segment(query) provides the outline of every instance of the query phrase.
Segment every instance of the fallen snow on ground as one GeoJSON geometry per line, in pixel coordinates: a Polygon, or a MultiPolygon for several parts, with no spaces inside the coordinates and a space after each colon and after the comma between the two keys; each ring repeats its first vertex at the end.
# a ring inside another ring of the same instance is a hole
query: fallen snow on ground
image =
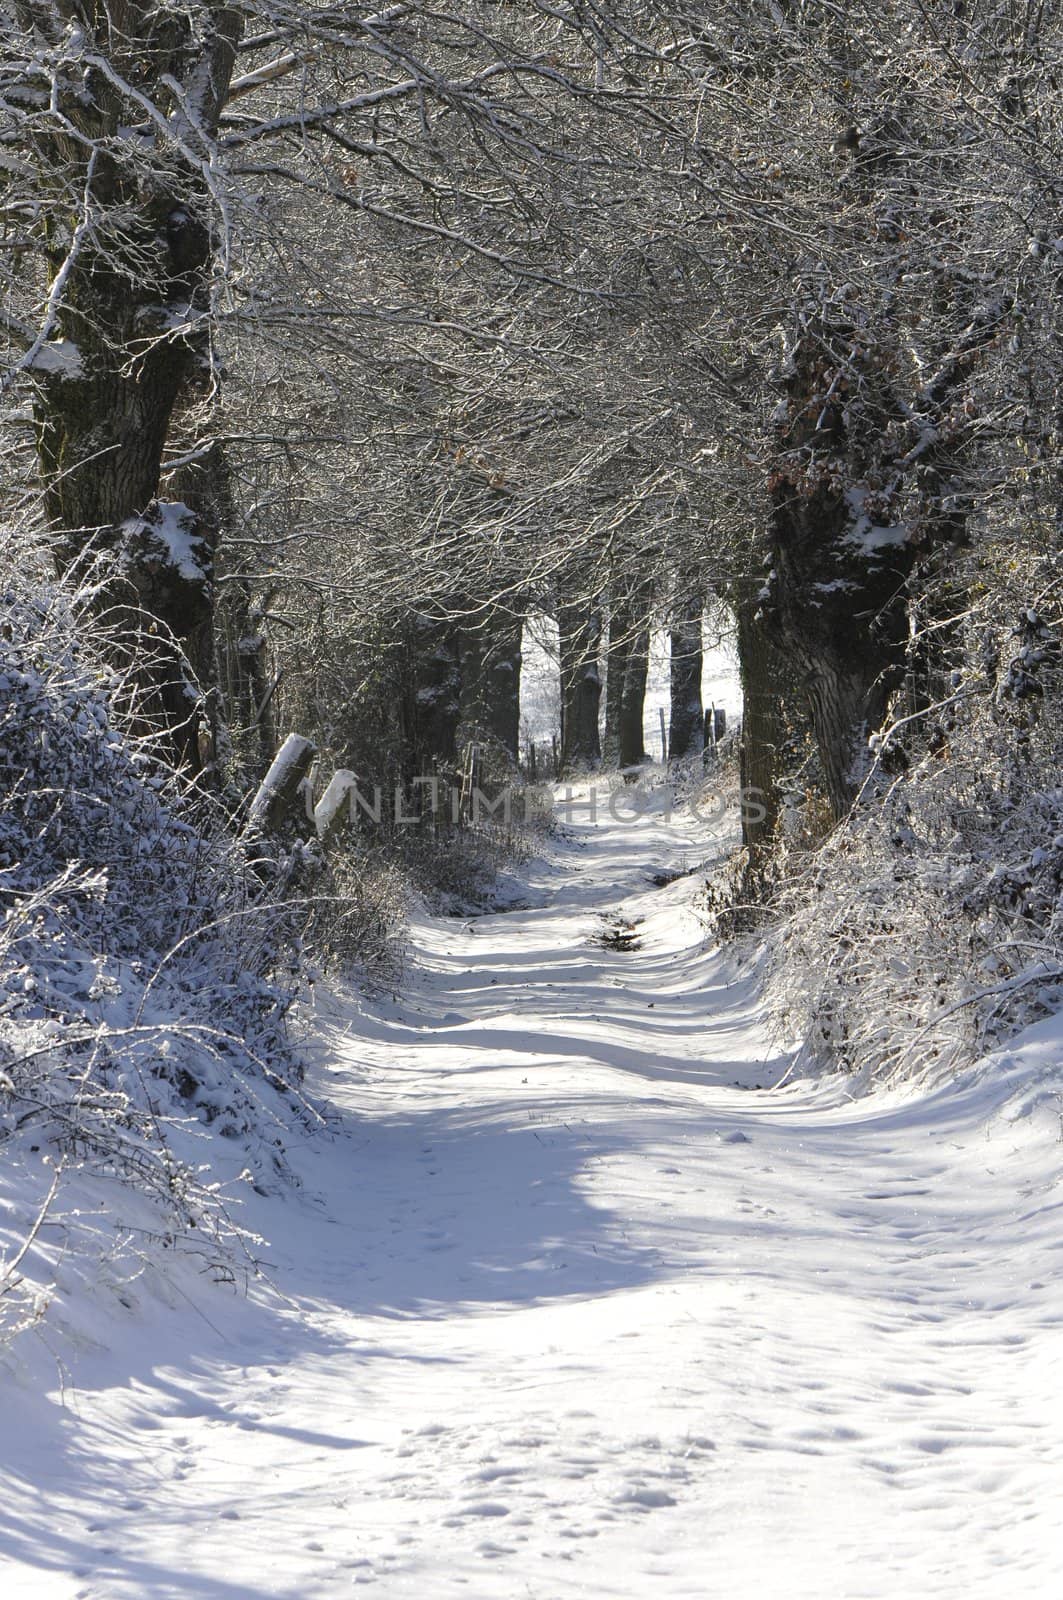
{"type": "Polygon", "coordinates": [[[570,1597],[1047,1597],[1060,1593],[1061,1351],[1060,1027],[1042,1024],[994,1063],[945,1088],[850,1097],[846,1080],[785,1081],[789,1057],[765,1026],[753,977],[709,949],[694,909],[697,875],[655,889],[653,875],[696,865],[712,845],[694,818],[617,823],[601,806],[597,823],[577,813],[567,842],[525,871],[527,908],[464,922],[423,920],[416,928],[417,969],[402,999],[323,1003],[319,1092],[335,1107],[335,1131],[291,1153],[305,1188],[285,1198],[251,1196],[247,1221],[269,1238],[271,1289],[238,1294],[178,1272],[168,1300],[144,1291],[134,1311],[85,1300],[82,1339],[61,1342],[65,1393],[53,1357],[23,1340],[22,1366],[2,1382],[0,1593],[8,1600],[315,1600],[365,1586],[384,1599],[566,1600],[570,1597]],[[620,915],[631,925],[631,949],[604,948],[597,936],[620,915]]]}

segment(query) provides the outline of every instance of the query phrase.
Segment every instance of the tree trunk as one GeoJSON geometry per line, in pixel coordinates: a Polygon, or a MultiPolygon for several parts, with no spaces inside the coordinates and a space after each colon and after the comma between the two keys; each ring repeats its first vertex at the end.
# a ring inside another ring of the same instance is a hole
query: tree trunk
{"type": "Polygon", "coordinates": [[[603,758],[611,769],[620,765],[620,734],[628,656],[630,648],[630,614],[619,599],[615,598],[610,608],[606,662],[605,708],[603,758]]]}
{"type": "MultiPolygon", "coordinates": [[[[169,477],[168,489],[188,510],[196,565],[203,571],[202,581],[188,584],[189,592],[184,601],[184,631],[179,640],[182,656],[200,693],[197,706],[198,752],[202,759],[213,759],[217,750],[221,719],[232,711],[221,704],[222,662],[215,613],[217,551],[226,534],[234,528],[236,516],[229,465],[223,445],[216,438],[197,450],[195,428],[187,429],[190,456],[169,477]]],[[[265,682],[265,639],[252,631],[245,590],[241,610],[244,623],[236,642],[234,667],[240,680],[240,699],[246,703],[246,728],[258,721],[257,755],[264,771],[271,760],[275,746],[265,682]]]]}
{"type": "Polygon", "coordinates": [[[903,676],[907,629],[906,584],[913,557],[905,544],[885,545],[879,553],[866,553],[848,543],[854,521],[844,496],[821,490],[806,500],[790,495],[777,499],[772,523],[774,575],[766,608],[786,657],[796,664],[808,696],[821,768],[832,813],[837,820],[847,814],[869,769],[869,737],[882,726],[891,696],[903,676]]]}
{"type": "Polygon", "coordinates": [[[458,731],[461,712],[461,659],[459,630],[446,616],[420,619],[415,630],[413,671],[411,681],[412,703],[407,721],[409,754],[417,771],[411,776],[425,776],[431,770],[441,768],[453,775],[458,769],[458,731]]]}
{"type": "Polygon", "coordinates": [[[36,153],[44,179],[49,262],[56,305],[50,340],[71,354],[61,369],[41,373],[35,409],[40,466],[58,566],[76,577],[89,572],[95,555],[104,557],[103,586],[95,572],[97,608],[105,618],[117,661],[132,666],[141,718],[162,727],[173,760],[196,773],[212,762],[211,711],[198,696],[213,685],[212,582],[216,529],[183,502],[159,503],[160,468],[174,409],[209,378],[209,354],[203,330],[208,309],[212,206],[202,172],[183,156],[166,160],[122,133],[142,115],[119,85],[122,77],[171,102],[173,84],[193,91],[200,125],[211,134],[227,94],[242,24],[238,9],[219,5],[198,19],[161,8],[132,8],[117,19],[103,6],[79,10],[86,54],[119,58],[116,78],[91,69],[91,93],[75,74],[59,92],[63,132],[43,132],[36,153]],[[73,195],[83,198],[83,210],[70,210],[73,195]]]}
{"type": "Polygon", "coordinates": [[[619,764],[622,769],[638,766],[647,759],[644,741],[644,709],[648,667],[649,641],[649,621],[644,612],[636,624],[627,655],[624,675],[619,727],[619,764]]]}
{"type": "Polygon", "coordinates": [[[460,737],[463,742],[471,740],[494,749],[515,764],[519,753],[521,649],[523,620],[498,607],[492,607],[489,614],[462,628],[459,641],[461,678],[460,699],[460,737]]]}
{"type": "Polygon", "coordinates": [[[702,637],[702,601],[700,593],[696,591],[683,594],[681,605],[670,630],[670,698],[669,753],[672,760],[701,752],[704,740],[704,714],[701,689],[703,660],[702,637]]]}
{"type": "Polygon", "coordinates": [[[863,398],[844,403],[833,350],[848,347],[845,330],[807,327],[791,355],[785,387],[788,400],[778,430],[778,466],[771,480],[770,554],[772,573],[763,601],[764,615],[787,659],[795,664],[808,696],[822,772],[832,812],[837,820],[847,813],[868,770],[868,738],[883,722],[888,702],[902,672],[907,629],[906,584],[915,552],[891,490],[873,491],[881,448],[879,417],[871,410],[872,375],[866,373],[863,398]]]}
{"type": "Polygon", "coordinates": [[[561,745],[559,764],[560,774],[571,774],[596,768],[601,758],[598,717],[601,688],[599,662],[601,630],[600,613],[592,604],[584,602],[559,605],[558,620],[560,643],[561,702],[561,745]]]}
{"type": "Polygon", "coordinates": [[[649,647],[649,604],[651,592],[648,586],[621,579],[614,587],[610,613],[606,684],[605,749],[608,763],[624,768],[637,766],[646,759],[643,722],[649,647]]]}
{"type": "Polygon", "coordinates": [[[756,597],[747,593],[736,598],[737,640],[743,703],[742,725],[739,746],[742,836],[748,859],[747,876],[752,884],[758,882],[769,864],[780,807],[778,787],[778,758],[783,739],[781,663],[759,613],[756,597]]]}
{"type": "Polygon", "coordinates": [[[882,726],[891,696],[903,673],[907,621],[905,584],[911,561],[903,547],[879,560],[862,559],[844,549],[852,518],[843,497],[819,493],[811,503],[791,499],[776,505],[773,526],[772,615],[787,657],[797,664],[808,695],[821,768],[832,813],[837,820],[848,812],[870,767],[869,737],[882,726]]]}
{"type": "Polygon", "coordinates": [[[862,329],[807,317],[790,356],[778,423],[776,467],[771,476],[771,575],[763,608],[787,657],[796,664],[807,688],[823,774],[833,815],[838,820],[848,812],[870,768],[869,737],[882,727],[892,696],[905,674],[909,634],[909,585],[917,561],[963,540],[965,518],[955,493],[964,464],[978,438],[978,421],[958,425],[954,402],[998,336],[1008,308],[998,297],[975,315],[928,385],[903,406],[897,400],[888,344],[867,346],[862,329]]]}
{"type": "Polygon", "coordinates": [[[160,343],[134,364],[132,377],[116,369],[133,336],[132,324],[120,329],[97,303],[90,313],[108,326],[118,348],[85,353],[85,333],[79,339],[89,378],[45,381],[36,404],[46,509],[57,534],[53,545],[60,571],[95,581],[94,607],[105,619],[115,661],[133,671],[139,718],[162,731],[174,764],[199,773],[213,758],[211,689],[213,685],[213,571],[217,529],[185,502],[158,500],[159,475],[171,414],[190,377],[191,363],[181,347],[160,343]],[[104,560],[102,575],[92,570],[96,556],[104,560]]]}
{"type": "Polygon", "coordinates": [[[223,767],[233,767],[232,777],[261,778],[269,765],[276,743],[272,697],[278,680],[268,677],[269,647],[263,628],[263,612],[269,606],[253,600],[250,582],[234,572],[222,589],[216,618],[215,647],[218,666],[219,740],[223,767]]]}

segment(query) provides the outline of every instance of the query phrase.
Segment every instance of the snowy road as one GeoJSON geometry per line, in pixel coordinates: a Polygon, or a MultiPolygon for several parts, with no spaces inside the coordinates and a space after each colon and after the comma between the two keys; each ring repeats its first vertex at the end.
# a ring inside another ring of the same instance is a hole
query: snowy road
{"type": "Polygon", "coordinates": [[[0,1592],[6,1600],[317,1600],[363,1587],[385,1600],[738,1597],[1049,1597],[1063,1592],[1063,1336],[1061,1147],[1050,1034],[1034,1032],[996,1071],[935,1093],[847,1098],[844,1082],[792,1082],[770,1094],[788,1061],[762,1024],[753,988],[720,953],[704,952],[689,878],[655,890],[651,874],[695,863],[705,852],[704,824],[648,818],[636,827],[578,817],[559,859],[527,868],[529,910],[417,928],[418,972],[403,1001],[327,1015],[326,1093],[344,1117],[336,1136],[298,1152],[304,1197],[254,1202],[283,1303],[194,1288],[169,1311],[147,1294],[109,1349],[80,1355],[65,1408],[5,1387],[0,1592]],[[599,947],[600,913],[619,910],[637,925],[637,949],[599,947]]]}

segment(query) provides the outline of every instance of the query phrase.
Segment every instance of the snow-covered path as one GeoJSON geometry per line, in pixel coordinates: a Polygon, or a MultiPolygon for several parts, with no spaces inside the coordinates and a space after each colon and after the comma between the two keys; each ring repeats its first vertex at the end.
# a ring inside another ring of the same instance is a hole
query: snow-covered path
{"type": "Polygon", "coordinates": [[[326,1093],[343,1115],[337,1133],[298,1152],[304,1197],[253,1202],[282,1301],[203,1288],[168,1311],[148,1295],[105,1350],[81,1355],[64,1410],[11,1383],[4,1387],[0,1591],[6,1600],[316,1600],[366,1586],[383,1599],[564,1600],[571,1597],[1049,1597],[1062,1593],[1063,1339],[1061,1156],[1050,1029],[1037,1031],[996,1070],[935,1093],[848,1098],[842,1081],[777,1083],[788,1061],[763,1028],[752,983],[711,951],[691,907],[696,878],[653,889],[650,877],[703,856],[705,826],[689,818],[624,825],[577,816],[568,847],[526,871],[528,910],[417,928],[417,974],[403,1001],[327,1013],[326,1093]],[[637,949],[599,947],[600,913],[620,911],[637,924],[637,949]]]}

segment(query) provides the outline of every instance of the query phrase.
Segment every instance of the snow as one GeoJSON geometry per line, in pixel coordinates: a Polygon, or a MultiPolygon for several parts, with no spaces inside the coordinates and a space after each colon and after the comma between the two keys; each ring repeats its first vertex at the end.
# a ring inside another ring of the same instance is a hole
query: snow
{"type": "Polygon", "coordinates": [[[59,339],[45,342],[39,346],[28,364],[32,370],[67,379],[77,379],[85,375],[81,353],[76,343],[67,339],[59,339]]]}
{"type": "Polygon", "coordinates": [[[146,534],[164,555],[166,562],[177,570],[182,578],[192,582],[201,582],[206,575],[200,552],[204,544],[203,538],[192,531],[198,520],[195,513],[183,502],[156,502],[146,517],[132,519],[123,525],[123,531],[129,534],[146,534]]]}
{"type": "Polygon", "coordinates": [[[249,824],[254,827],[268,825],[270,806],[288,789],[296,789],[295,771],[300,767],[308,764],[314,748],[311,742],[301,735],[293,733],[287,736],[273,760],[249,808],[249,824]]]}
{"type": "Polygon", "coordinates": [[[698,872],[657,890],[650,878],[724,852],[734,837],[676,809],[667,822],[659,786],[649,814],[624,824],[585,801],[549,858],[524,866],[524,908],[467,920],[417,918],[411,979],[399,999],[333,994],[319,1003],[316,1093],[332,1107],[333,1131],[289,1152],[302,1189],[245,1201],[245,1221],[268,1240],[268,1283],[227,1291],[185,1263],[122,1306],[83,1290],[65,1301],[66,1338],[33,1344],[2,1379],[0,1590],[7,1600],[322,1600],[364,1589],[386,1600],[744,1597],[1047,1597],[1059,1593],[1063,1290],[1059,1281],[1061,1021],[1042,1022],[1001,1054],[946,1086],[853,1096],[851,1079],[798,1079],[765,1017],[754,967],[708,945],[697,911],[698,872]],[[622,917],[638,935],[629,950],[605,949],[597,936],[622,917]]]}
{"type": "Polygon", "coordinates": [[[875,526],[866,518],[861,518],[846,537],[845,543],[856,546],[864,555],[873,555],[882,550],[902,545],[907,541],[909,529],[905,523],[889,526],[875,526]]]}
{"type": "Polygon", "coordinates": [[[831,593],[854,589],[858,586],[850,580],[838,578],[827,582],[814,583],[811,587],[815,592],[824,593],[831,593]]]}
{"type": "MultiPolygon", "coordinates": [[[[187,329],[196,319],[198,314],[190,301],[176,301],[158,309],[158,314],[161,325],[166,331],[171,332],[187,329]]],[[[187,222],[187,213],[182,213],[182,215],[187,222]]],[[[176,217],[172,212],[171,217],[176,217]]]]}
{"type": "Polygon", "coordinates": [[[907,541],[910,531],[907,524],[883,525],[875,524],[865,508],[872,494],[865,485],[852,485],[846,490],[845,499],[853,518],[853,523],[843,542],[857,549],[866,556],[874,556],[884,550],[902,545],[907,541]]]}
{"type": "Polygon", "coordinates": [[[340,768],[333,774],[313,812],[315,827],[318,838],[324,838],[335,825],[345,804],[350,810],[352,790],[357,786],[357,776],[351,769],[340,768]]]}

